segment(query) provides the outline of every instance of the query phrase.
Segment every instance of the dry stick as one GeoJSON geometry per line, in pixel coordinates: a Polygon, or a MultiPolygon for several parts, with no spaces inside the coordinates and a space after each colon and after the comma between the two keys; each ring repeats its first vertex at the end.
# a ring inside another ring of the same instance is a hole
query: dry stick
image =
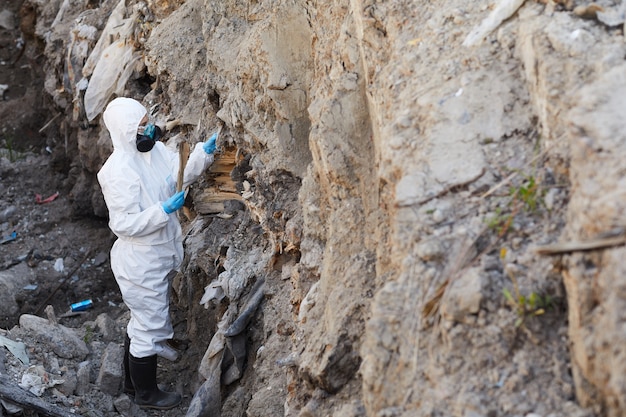
{"type": "Polygon", "coordinates": [[[24,408],[36,411],[40,415],[51,417],[76,417],[79,415],[70,412],[54,404],[50,404],[28,392],[23,389],[3,375],[0,375],[0,398],[24,408]]]}
{"type": "Polygon", "coordinates": [[[626,243],[626,235],[580,242],[570,242],[541,246],[535,248],[535,252],[540,255],[559,255],[567,253],[609,248],[610,247],[622,245],[626,243]]]}
{"type": "Polygon", "coordinates": [[[59,284],[49,295],[38,307],[34,314],[37,315],[39,314],[48,302],[68,279],[78,270],[91,254],[91,248],[87,250],[87,251],[83,259],[72,269],[70,273],[67,274],[59,284]]]}
{"type": "Polygon", "coordinates": [[[59,113],[56,115],[41,128],[40,128],[38,132],[41,133],[48,127],[60,116],[61,116],[61,113],[59,113]]]}

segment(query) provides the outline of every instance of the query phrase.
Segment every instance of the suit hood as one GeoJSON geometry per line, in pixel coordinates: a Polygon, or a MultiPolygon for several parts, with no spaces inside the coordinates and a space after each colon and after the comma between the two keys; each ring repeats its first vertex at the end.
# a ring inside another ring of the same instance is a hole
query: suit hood
{"type": "Polygon", "coordinates": [[[130,98],[118,97],[109,103],[103,114],[104,122],[110,134],[114,150],[125,152],[138,152],[136,148],[136,136],[139,124],[147,112],[144,106],[139,102],[130,98]]]}

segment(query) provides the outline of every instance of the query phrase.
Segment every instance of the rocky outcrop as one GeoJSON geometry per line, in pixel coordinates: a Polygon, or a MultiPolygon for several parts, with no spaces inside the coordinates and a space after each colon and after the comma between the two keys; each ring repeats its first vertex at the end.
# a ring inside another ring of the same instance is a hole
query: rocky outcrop
{"type": "MultiPolygon", "coordinates": [[[[570,249],[551,257],[538,254],[535,247],[562,241],[583,241],[608,232],[623,235],[622,158],[624,51],[623,33],[577,8],[579,2],[509,2],[508,12],[483,39],[466,37],[491,14],[490,3],[452,0],[442,4],[397,1],[253,2],[198,0],[138,3],[109,1],[64,9],[59,2],[28,1],[41,12],[36,31],[46,43],[50,66],[46,86],[56,108],[67,115],[61,128],[81,157],[75,163],[73,189],[77,211],[106,214],[93,176],[111,150],[99,118],[83,109],[86,84],[95,84],[84,67],[101,34],[117,9],[128,30],[118,35],[129,51],[109,95],[125,94],[143,101],[155,118],[171,124],[169,135],[194,143],[219,130],[222,155],[235,155],[230,176],[241,197],[225,203],[221,213],[202,213],[185,220],[187,257],[184,272],[175,283],[178,305],[185,308],[200,381],[216,381],[206,392],[222,392],[221,415],[450,416],[532,415],[555,416],[620,415],[624,413],[622,330],[621,248],[608,247],[588,253],[570,249]],[[247,322],[245,349],[231,338],[228,327],[243,314],[247,322]],[[254,283],[264,281],[264,296],[254,315],[247,316],[254,283]]],[[[218,172],[210,171],[190,192],[197,201],[207,189],[219,189],[218,172]]]]}

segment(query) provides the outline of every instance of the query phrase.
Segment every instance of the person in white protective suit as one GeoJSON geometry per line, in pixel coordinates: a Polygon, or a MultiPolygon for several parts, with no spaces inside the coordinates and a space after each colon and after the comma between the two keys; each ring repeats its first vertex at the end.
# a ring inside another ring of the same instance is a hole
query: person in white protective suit
{"type": "MultiPolygon", "coordinates": [[[[124,301],[131,313],[127,329],[124,363],[125,374],[124,391],[135,397],[135,403],[143,408],[170,409],[182,402],[180,394],[163,391],[156,384],[157,355],[174,361],[179,353],[167,345],[167,341],[174,336],[169,313],[170,274],[179,267],[183,258],[182,231],[175,212],[184,205],[184,191],[175,192],[179,166],[179,157],[158,140],[158,129],[148,123],[146,108],[136,100],[120,97],[111,101],[102,116],[111,138],[114,150],[97,175],[109,213],[109,226],[117,238],[111,250],[111,267],[124,301]]],[[[206,142],[197,144],[191,153],[183,177],[183,190],[195,180],[214,160],[216,134],[206,142]]]]}

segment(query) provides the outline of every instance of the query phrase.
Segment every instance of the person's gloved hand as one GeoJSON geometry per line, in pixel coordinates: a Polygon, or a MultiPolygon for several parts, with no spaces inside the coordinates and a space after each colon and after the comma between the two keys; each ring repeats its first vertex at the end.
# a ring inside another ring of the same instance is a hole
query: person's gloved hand
{"type": "Polygon", "coordinates": [[[180,191],[175,194],[171,197],[162,203],[162,207],[166,214],[170,214],[178,210],[183,206],[185,198],[185,191],[180,191]]]}
{"type": "Polygon", "coordinates": [[[203,150],[208,154],[212,154],[215,152],[216,148],[217,133],[214,133],[203,145],[203,150]]]}

